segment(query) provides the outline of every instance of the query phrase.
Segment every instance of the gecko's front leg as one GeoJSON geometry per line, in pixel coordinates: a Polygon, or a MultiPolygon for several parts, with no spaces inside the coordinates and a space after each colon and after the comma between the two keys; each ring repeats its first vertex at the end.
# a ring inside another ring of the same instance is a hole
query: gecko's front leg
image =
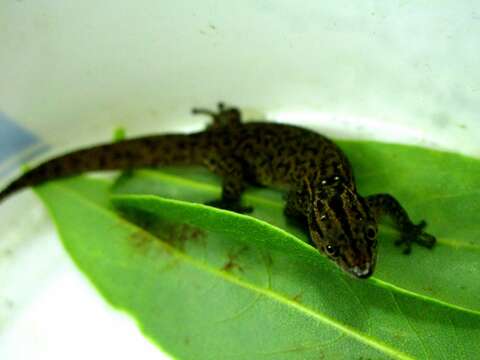
{"type": "Polygon", "coordinates": [[[426,222],[422,221],[418,224],[412,223],[406,211],[392,195],[386,194],[377,194],[366,197],[367,202],[369,207],[376,217],[378,222],[380,217],[385,215],[390,217],[394,222],[396,226],[401,233],[400,239],[395,242],[396,245],[400,245],[404,244],[404,248],[403,253],[408,255],[411,251],[411,247],[413,242],[417,243],[422,246],[429,248],[433,247],[436,241],[435,237],[425,232],[426,222]]]}
{"type": "Polygon", "coordinates": [[[241,197],[246,188],[247,184],[245,178],[242,164],[239,160],[232,156],[222,156],[218,154],[213,154],[210,158],[205,161],[207,167],[213,172],[222,177],[222,194],[220,199],[214,200],[207,203],[208,205],[240,213],[249,213],[253,211],[252,207],[241,206],[241,197]]]}

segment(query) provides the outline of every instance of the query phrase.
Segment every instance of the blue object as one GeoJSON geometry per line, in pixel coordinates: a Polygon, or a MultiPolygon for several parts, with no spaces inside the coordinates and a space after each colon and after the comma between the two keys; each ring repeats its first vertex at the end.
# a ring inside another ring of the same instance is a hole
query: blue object
{"type": "Polygon", "coordinates": [[[44,143],[36,136],[16,123],[13,119],[8,118],[5,114],[0,112],[0,177],[5,177],[29,161],[37,157],[43,153],[48,149],[48,145],[44,143]]]}

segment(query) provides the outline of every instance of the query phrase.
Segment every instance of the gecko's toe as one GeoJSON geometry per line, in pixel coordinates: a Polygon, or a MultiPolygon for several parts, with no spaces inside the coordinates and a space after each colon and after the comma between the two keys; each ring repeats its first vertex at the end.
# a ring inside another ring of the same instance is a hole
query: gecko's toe
{"type": "Polygon", "coordinates": [[[422,230],[427,226],[427,222],[425,220],[421,220],[419,224],[413,226],[418,230],[422,230]]]}
{"type": "Polygon", "coordinates": [[[419,224],[415,225],[413,224],[407,229],[403,232],[400,239],[395,242],[395,246],[404,245],[403,254],[407,254],[407,255],[411,253],[412,243],[416,243],[429,249],[433,248],[436,242],[436,238],[433,236],[423,231],[427,224],[425,221],[421,221],[419,224]]]}
{"type": "Polygon", "coordinates": [[[433,247],[436,242],[436,238],[433,236],[423,231],[423,229],[427,226],[426,222],[422,220],[419,224],[415,225],[414,230],[414,232],[413,241],[417,243],[422,246],[429,248],[429,249],[433,247]]]}
{"type": "Polygon", "coordinates": [[[416,241],[417,243],[430,249],[434,246],[436,242],[436,238],[434,236],[424,232],[423,232],[417,237],[416,241]]]}
{"type": "Polygon", "coordinates": [[[403,251],[401,252],[406,255],[407,255],[411,253],[412,241],[410,237],[405,235],[402,235],[402,236],[400,239],[396,240],[394,244],[397,246],[403,245],[404,247],[403,251]]]}

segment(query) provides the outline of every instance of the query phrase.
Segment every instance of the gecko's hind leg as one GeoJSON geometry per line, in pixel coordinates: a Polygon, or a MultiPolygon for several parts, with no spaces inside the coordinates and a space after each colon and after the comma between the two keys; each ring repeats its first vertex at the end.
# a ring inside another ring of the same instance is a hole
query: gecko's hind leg
{"type": "Polygon", "coordinates": [[[241,124],[242,120],[241,112],[238,108],[234,107],[226,107],[223,102],[219,102],[217,106],[219,107],[217,112],[208,109],[200,108],[193,108],[192,111],[193,114],[201,114],[210,116],[214,122],[209,126],[214,128],[217,127],[230,126],[228,127],[235,126],[241,124]]]}
{"type": "Polygon", "coordinates": [[[240,213],[249,213],[253,211],[253,208],[248,206],[242,206],[241,201],[242,195],[246,188],[247,184],[244,173],[242,163],[233,157],[221,157],[217,155],[212,155],[206,162],[207,167],[212,171],[223,178],[222,187],[222,194],[220,199],[214,200],[207,203],[208,205],[240,213]]]}

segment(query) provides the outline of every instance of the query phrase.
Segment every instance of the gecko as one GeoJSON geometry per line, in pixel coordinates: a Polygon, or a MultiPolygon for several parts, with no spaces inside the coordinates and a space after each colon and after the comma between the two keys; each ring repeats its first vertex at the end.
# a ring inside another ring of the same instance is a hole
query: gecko
{"type": "Polygon", "coordinates": [[[203,165],[223,179],[221,197],[206,204],[240,213],[249,213],[253,208],[242,205],[242,196],[248,185],[256,185],[278,187],[286,190],[286,204],[284,210],[286,216],[305,225],[311,243],[323,254],[352,276],[363,279],[370,277],[376,266],[378,224],[382,217],[389,217],[401,234],[395,245],[403,245],[403,253],[410,254],[413,242],[430,249],[436,242],[435,237],[424,231],[426,221],[414,225],[406,211],[395,197],[387,193],[363,196],[358,192],[350,163],[346,156],[336,144],[325,136],[304,128],[291,125],[268,122],[243,122],[240,109],[219,103],[217,111],[198,108],[192,110],[194,114],[208,115],[213,119],[204,131],[187,134],[163,134],[127,139],[74,151],[47,161],[28,171],[12,182],[0,194],[0,202],[16,191],[41,184],[49,180],[76,175],[86,172],[106,170],[129,170],[141,168],[154,168],[169,165],[203,165]]]}

